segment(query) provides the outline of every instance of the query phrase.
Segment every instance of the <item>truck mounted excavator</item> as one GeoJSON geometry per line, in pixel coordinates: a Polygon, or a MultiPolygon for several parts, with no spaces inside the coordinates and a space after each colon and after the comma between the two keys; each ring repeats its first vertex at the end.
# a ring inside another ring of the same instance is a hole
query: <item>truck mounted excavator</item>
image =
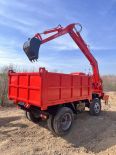
{"type": "Polygon", "coordinates": [[[80,33],[83,27],[78,23],[74,23],[64,27],[58,25],[57,27],[43,31],[45,32],[35,34],[34,36],[24,43],[23,48],[24,51],[30,61],[33,62],[37,60],[39,56],[39,50],[41,45],[66,34],[69,34],[70,36],[83,53],[90,63],[92,67],[93,74],[91,75],[79,72],[68,74],[48,72],[45,68],[39,68],[39,72],[33,73],[16,73],[13,71],[9,71],[9,99],[13,100],[15,104],[17,104],[21,109],[25,110],[26,117],[33,122],[38,123],[44,120],[47,120],[48,128],[55,134],[61,136],[67,133],[70,129],[72,125],[74,119],[74,115],[84,111],[86,106],[88,107],[91,115],[99,115],[101,111],[101,100],[108,101],[108,97],[103,91],[103,87],[101,78],[99,72],[98,64],[96,60],[90,51],[87,45],[83,39],[80,33]],[[49,34],[49,36],[43,39],[42,36],[47,34],[49,34]],[[77,31],[77,26],[81,28],[77,31]]]}

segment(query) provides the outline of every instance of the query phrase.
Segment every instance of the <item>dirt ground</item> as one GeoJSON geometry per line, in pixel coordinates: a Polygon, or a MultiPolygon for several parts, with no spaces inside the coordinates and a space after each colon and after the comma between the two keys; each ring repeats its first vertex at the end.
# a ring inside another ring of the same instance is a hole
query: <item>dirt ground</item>
{"type": "Polygon", "coordinates": [[[103,110],[100,116],[98,117],[94,116],[90,116],[86,110],[84,113],[78,115],[76,121],[75,119],[74,124],[69,134],[63,137],[57,137],[53,136],[51,132],[46,128],[46,124],[44,127],[41,126],[28,121],[24,116],[24,112],[19,109],[15,108],[6,108],[0,109],[0,155],[56,155],[89,155],[93,154],[106,155],[116,155],[116,92],[111,92],[109,93],[110,97],[110,103],[107,107],[103,105],[102,110],[103,110]]]}

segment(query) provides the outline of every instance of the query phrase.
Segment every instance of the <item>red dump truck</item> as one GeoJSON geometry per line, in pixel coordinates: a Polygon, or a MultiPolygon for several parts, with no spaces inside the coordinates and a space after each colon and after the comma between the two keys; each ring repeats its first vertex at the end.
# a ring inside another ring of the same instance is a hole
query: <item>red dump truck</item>
{"type": "Polygon", "coordinates": [[[68,74],[48,72],[45,68],[40,68],[38,72],[34,73],[35,72],[29,73],[16,73],[13,71],[9,71],[9,99],[14,101],[14,103],[18,105],[21,109],[25,110],[26,117],[33,122],[38,123],[42,121],[47,120],[48,128],[54,133],[61,136],[67,133],[70,129],[72,125],[74,119],[74,115],[84,111],[87,106],[90,110],[90,114],[98,116],[101,111],[101,99],[106,101],[108,97],[104,94],[102,86],[102,81],[100,77],[99,72],[98,65],[96,60],[91,53],[88,47],[82,38],[80,32],[82,28],[79,23],[75,23],[69,25],[65,28],[60,25],[58,27],[44,31],[43,33],[37,33],[34,37],[30,39],[24,44],[23,49],[30,61],[34,61],[38,59],[39,49],[41,45],[60,36],[64,35],[68,33],[89,61],[91,65],[93,70],[93,74],[91,75],[79,72],[68,74]],[[53,33],[52,35],[44,39],[42,38],[42,34],[48,34],[53,33]],[[76,25],[80,26],[80,31],[76,29],[76,25]]]}

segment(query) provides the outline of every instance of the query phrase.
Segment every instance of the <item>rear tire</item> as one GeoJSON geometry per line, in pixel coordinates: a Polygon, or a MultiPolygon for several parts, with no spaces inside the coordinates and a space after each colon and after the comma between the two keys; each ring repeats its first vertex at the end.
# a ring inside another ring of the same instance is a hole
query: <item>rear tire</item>
{"type": "Polygon", "coordinates": [[[90,114],[93,115],[97,116],[100,115],[101,111],[101,102],[99,98],[94,98],[92,101],[92,103],[90,103],[90,108],[89,106],[90,110],[90,114]]]}
{"type": "Polygon", "coordinates": [[[30,121],[35,122],[33,123],[38,123],[42,120],[41,119],[40,117],[35,117],[33,113],[31,112],[25,111],[26,118],[30,121]]]}
{"type": "Polygon", "coordinates": [[[54,117],[53,122],[53,129],[55,133],[59,136],[62,136],[67,134],[71,128],[72,127],[72,123],[74,119],[73,110],[72,112],[71,108],[65,107],[63,107],[59,109],[57,113],[54,117]]]}
{"type": "Polygon", "coordinates": [[[48,119],[47,122],[48,129],[55,135],[57,134],[55,132],[53,126],[54,115],[52,115],[50,114],[48,119]]]}

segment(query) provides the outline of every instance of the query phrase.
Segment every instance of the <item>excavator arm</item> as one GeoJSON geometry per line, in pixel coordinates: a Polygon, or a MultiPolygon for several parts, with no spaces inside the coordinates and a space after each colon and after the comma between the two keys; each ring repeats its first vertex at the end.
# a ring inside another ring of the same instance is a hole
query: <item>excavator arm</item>
{"type": "Polygon", "coordinates": [[[93,73],[93,86],[96,91],[101,92],[102,88],[102,82],[99,73],[98,64],[96,60],[90,51],[87,45],[84,41],[80,34],[80,32],[82,28],[82,26],[78,23],[73,23],[75,24],[71,24],[66,27],[65,28],[60,25],[58,27],[44,31],[43,33],[36,33],[34,37],[30,39],[25,43],[24,44],[23,48],[30,61],[34,61],[38,59],[38,57],[40,45],[52,40],[68,33],[74,41],[76,44],[78,46],[85,56],[89,61],[92,67],[93,73]],[[42,39],[42,35],[44,35],[52,33],[52,35],[44,39],[42,39]],[[77,25],[79,25],[81,29],[80,30],[80,31],[77,31],[76,26],[77,25]]]}

